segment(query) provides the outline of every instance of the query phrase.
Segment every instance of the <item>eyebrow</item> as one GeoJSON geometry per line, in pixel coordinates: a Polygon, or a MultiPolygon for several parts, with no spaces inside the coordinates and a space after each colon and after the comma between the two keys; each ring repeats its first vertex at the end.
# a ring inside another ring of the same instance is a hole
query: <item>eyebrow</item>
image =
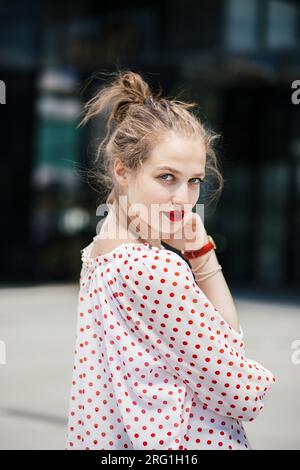
{"type": "MultiPolygon", "coordinates": [[[[156,170],[167,170],[177,174],[181,174],[182,173],[177,170],[168,166],[160,166],[156,168],[158,169],[156,170]]],[[[199,177],[199,178],[203,177],[203,178],[206,176],[200,173],[198,173],[193,176],[195,177],[199,177]]]]}

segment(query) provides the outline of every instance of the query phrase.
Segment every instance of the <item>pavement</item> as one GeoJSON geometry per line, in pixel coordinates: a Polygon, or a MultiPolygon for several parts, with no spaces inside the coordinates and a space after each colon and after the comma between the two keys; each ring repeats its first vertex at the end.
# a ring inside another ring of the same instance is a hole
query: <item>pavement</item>
{"type": "MultiPolygon", "coordinates": [[[[71,284],[16,288],[0,288],[0,450],[55,450],[65,449],[67,419],[74,350],[77,315],[77,305],[78,285],[71,284]],[[1,354],[4,363],[3,352],[4,348],[6,353],[6,363],[1,365],[1,354]]],[[[243,329],[247,357],[255,360],[273,372],[277,379],[267,398],[265,407],[252,423],[245,422],[244,426],[253,449],[300,449],[299,421],[300,417],[300,302],[290,302],[288,296],[258,296],[250,290],[246,292],[232,291],[243,329]]]]}

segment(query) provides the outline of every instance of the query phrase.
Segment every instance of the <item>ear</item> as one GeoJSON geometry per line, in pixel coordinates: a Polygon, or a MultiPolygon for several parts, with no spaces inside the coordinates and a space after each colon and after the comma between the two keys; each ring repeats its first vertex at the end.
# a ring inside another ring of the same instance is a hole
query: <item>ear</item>
{"type": "Polygon", "coordinates": [[[127,167],[123,164],[119,158],[117,158],[114,163],[114,169],[115,177],[119,185],[123,187],[126,186],[127,186],[129,179],[129,171],[127,167]]]}

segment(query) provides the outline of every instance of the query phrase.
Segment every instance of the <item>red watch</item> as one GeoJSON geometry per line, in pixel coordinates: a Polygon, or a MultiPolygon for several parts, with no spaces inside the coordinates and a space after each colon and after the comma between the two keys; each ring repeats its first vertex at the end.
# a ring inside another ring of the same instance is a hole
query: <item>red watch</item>
{"type": "Polygon", "coordinates": [[[216,245],[213,239],[210,235],[208,235],[208,239],[209,241],[199,249],[197,250],[186,250],[188,251],[182,250],[181,252],[183,256],[187,259],[193,259],[201,256],[213,249],[216,249],[216,245]]]}

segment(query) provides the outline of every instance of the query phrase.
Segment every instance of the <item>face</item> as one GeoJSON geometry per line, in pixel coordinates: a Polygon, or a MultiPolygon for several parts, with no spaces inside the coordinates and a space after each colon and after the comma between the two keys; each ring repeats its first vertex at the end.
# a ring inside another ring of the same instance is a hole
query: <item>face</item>
{"type": "Polygon", "coordinates": [[[159,234],[160,237],[164,237],[169,233],[174,233],[183,222],[181,211],[190,212],[199,199],[201,183],[200,179],[205,178],[206,149],[201,137],[189,139],[170,132],[155,146],[147,159],[136,174],[126,174],[125,190],[129,206],[139,207],[139,217],[144,223],[144,227],[149,227],[155,235],[159,234]]]}

